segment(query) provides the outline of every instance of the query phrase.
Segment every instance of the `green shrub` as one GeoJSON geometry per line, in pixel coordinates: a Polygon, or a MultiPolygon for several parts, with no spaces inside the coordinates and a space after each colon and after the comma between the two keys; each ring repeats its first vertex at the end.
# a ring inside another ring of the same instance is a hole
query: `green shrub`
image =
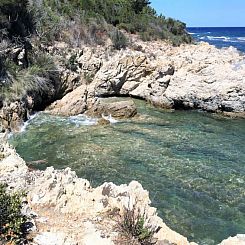
{"type": "Polygon", "coordinates": [[[2,184],[0,184],[0,241],[12,241],[18,244],[19,243],[24,239],[26,235],[25,224],[27,220],[25,216],[21,213],[22,200],[23,194],[21,193],[15,193],[11,194],[7,193],[6,188],[7,187],[2,184]]]}
{"type": "Polygon", "coordinates": [[[84,40],[88,43],[93,43],[100,44],[100,33],[109,29],[110,28],[103,28],[104,25],[98,24],[104,22],[120,29],[123,29],[131,33],[139,33],[144,40],[167,39],[176,43],[175,39],[178,38],[180,42],[179,43],[185,42],[189,43],[191,40],[191,36],[187,33],[185,24],[171,18],[166,18],[162,15],[158,16],[155,10],[150,6],[150,2],[147,0],[72,0],[68,1],[54,0],[43,0],[42,4],[37,0],[32,0],[33,4],[28,8],[31,8],[35,20],[37,33],[46,43],[52,42],[54,40],[64,40],[64,35],[66,32],[66,36],[71,36],[76,35],[70,39],[84,40]]]}
{"type": "Polygon", "coordinates": [[[153,238],[154,234],[160,229],[155,229],[147,225],[145,214],[141,214],[139,209],[136,208],[135,204],[132,209],[125,209],[122,222],[121,223],[121,227],[123,232],[128,236],[130,240],[134,240],[138,241],[141,245],[151,245],[156,243],[156,242],[153,238]]]}
{"type": "Polygon", "coordinates": [[[66,67],[72,71],[76,72],[75,71],[77,70],[78,64],[76,62],[76,54],[75,54],[71,55],[71,56],[66,63],[66,67]]]}
{"type": "Polygon", "coordinates": [[[33,94],[37,94],[41,95],[45,94],[49,94],[52,89],[53,80],[57,80],[58,74],[56,67],[51,56],[47,54],[37,51],[33,51],[29,56],[29,67],[25,69],[22,69],[11,60],[7,60],[5,65],[7,70],[10,77],[8,83],[4,84],[0,87],[1,89],[3,99],[7,102],[11,102],[16,100],[20,100],[30,93],[33,94]]]}
{"type": "Polygon", "coordinates": [[[111,31],[110,35],[111,41],[112,39],[113,46],[114,48],[119,50],[122,49],[126,48],[127,44],[127,39],[125,35],[120,31],[117,29],[115,29],[111,31]]]}

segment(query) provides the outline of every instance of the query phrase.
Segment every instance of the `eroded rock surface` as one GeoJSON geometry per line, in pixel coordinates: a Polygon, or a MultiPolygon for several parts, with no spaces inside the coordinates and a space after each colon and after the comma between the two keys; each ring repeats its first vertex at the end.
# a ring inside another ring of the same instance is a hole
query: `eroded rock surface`
{"type": "MultiPolygon", "coordinates": [[[[112,53],[108,59],[101,58],[100,68],[94,73],[94,77],[89,83],[87,87],[88,91],[87,102],[88,110],[99,104],[95,103],[96,98],[118,96],[129,96],[143,99],[148,101],[155,105],[167,108],[181,108],[200,109],[212,112],[221,112],[236,113],[240,116],[243,116],[245,109],[245,63],[244,56],[240,55],[238,51],[233,48],[223,49],[218,49],[206,43],[200,43],[196,45],[183,45],[179,47],[173,47],[163,42],[150,42],[151,46],[138,40],[136,41],[142,46],[141,51],[129,49],[112,53]]],[[[91,58],[95,54],[91,54],[91,58]]]]}
{"type": "Polygon", "coordinates": [[[85,112],[87,108],[87,86],[85,85],[81,85],[71,92],[67,94],[60,100],[58,100],[51,104],[46,110],[50,113],[55,115],[70,116],[81,114],[85,112]]]}
{"type": "Polygon", "coordinates": [[[157,228],[157,232],[155,237],[160,245],[162,241],[167,241],[171,244],[188,245],[189,243],[186,238],[168,228],[157,215],[156,209],[150,206],[149,192],[143,189],[140,183],[133,181],[127,185],[122,185],[118,186],[112,183],[106,183],[96,188],[92,188],[88,181],[77,177],[75,173],[68,168],[64,170],[56,170],[52,167],[48,168],[44,171],[30,171],[25,163],[11,147],[6,143],[1,142],[1,152],[5,155],[0,162],[0,182],[8,183],[12,190],[26,190],[28,194],[27,199],[30,207],[35,215],[35,221],[38,233],[34,239],[34,244],[45,245],[49,244],[66,245],[78,244],[87,245],[102,245],[123,244],[122,241],[127,242],[124,244],[129,244],[130,240],[120,229],[120,222],[122,222],[124,211],[128,209],[136,208],[142,215],[146,215],[146,221],[149,226],[157,228]]]}
{"type": "MultiPolygon", "coordinates": [[[[118,51],[112,50],[110,46],[88,47],[69,49],[65,43],[56,43],[52,46],[46,48],[50,54],[56,59],[58,64],[60,81],[53,84],[49,95],[47,95],[48,101],[54,101],[57,97],[62,99],[53,103],[50,107],[51,113],[68,116],[82,113],[88,110],[96,109],[98,98],[121,96],[141,98],[155,105],[166,108],[183,109],[200,109],[212,112],[221,112],[227,115],[245,117],[245,62],[244,55],[239,53],[235,48],[219,49],[206,43],[199,43],[195,45],[182,45],[178,47],[174,47],[162,41],[143,42],[135,36],[129,36],[141,49],[134,50],[134,46],[118,51]]],[[[2,127],[18,130],[22,122],[28,118],[28,106],[22,104],[17,111],[10,104],[0,112],[2,127]]],[[[41,103],[42,99],[33,97],[32,105],[41,103]]]]}
{"type": "Polygon", "coordinates": [[[97,99],[96,101],[87,113],[88,115],[96,117],[107,116],[111,116],[117,118],[129,118],[135,116],[137,113],[137,109],[135,104],[134,101],[129,99],[125,100],[118,101],[110,99],[104,99],[100,98],[102,99],[97,99]]]}

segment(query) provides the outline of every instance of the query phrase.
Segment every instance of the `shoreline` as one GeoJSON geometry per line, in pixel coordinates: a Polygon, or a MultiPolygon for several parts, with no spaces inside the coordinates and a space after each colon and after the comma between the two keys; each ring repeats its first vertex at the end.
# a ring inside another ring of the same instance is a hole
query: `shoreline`
{"type": "MultiPolygon", "coordinates": [[[[11,146],[3,140],[3,134],[0,135],[1,152],[2,156],[0,163],[0,182],[8,184],[11,191],[22,190],[27,191],[28,213],[34,215],[32,221],[35,225],[34,231],[30,234],[33,238],[34,244],[39,245],[52,245],[55,241],[57,245],[71,245],[75,244],[94,245],[103,245],[121,244],[122,235],[120,231],[116,232],[114,228],[118,226],[118,220],[124,216],[122,211],[135,205],[146,215],[148,224],[153,227],[161,227],[154,237],[159,245],[163,242],[180,245],[197,245],[193,242],[189,243],[186,238],[175,232],[168,227],[163,223],[162,219],[157,216],[157,210],[150,206],[149,194],[137,181],[133,181],[127,185],[123,185],[117,186],[112,183],[105,183],[98,187],[92,188],[87,180],[78,178],[75,173],[68,168],[63,170],[55,170],[51,166],[44,171],[34,171],[30,170],[25,163],[11,146]],[[70,225],[80,227],[79,233],[74,232],[70,232],[67,226],[67,221],[70,225]],[[112,215],[111,211],[119,208],[119,211],[112,215]],[[65,224],[61,221],[59,217],[63,217],[65,224]],[[47,239],[51,239],[51,243],[47,243],[47,239]],[[82,220],[79,224],[77,217],[82,220]],[[101,234],[108,234],[105,236],[101,234]]],[[[219,245],[243,244],[245,240],[245,235],[238,235],[222,241],[219,245]]]]}
{"type": "MultiPolygon", "coordinates": [[[[164,41],[141,42],[136,35],[128,35],[132,42],[138,45],[119,51],[108,51],[111,47],[85,47],[81,49],[72,49],[68,51],[65,43],[59,42],[47,48],[50,55],[59,60],[58,56],[67,57],[74,56],[74,72],[60,65],[61,85],[67,89],[59,100],[53,98],[54,102],[45,109],[54,114],[70,116],[98,110],[97,98],[103,98],[116,96],[138,98],[147,101],[152,104],[163,108],[191,110],[195,109],[224,114],[244,118],[245,112],[245,103],[243,99],[245,70],[245,54],[241,55],[235,48],[219,49],[202,41],[197,44],[186,44],[179,47],[173,47],[164,41]]],[[[38,98],[29,96],[23,101],[17,101],[4,105],[0,111],[0,116],[3,128],[18,131],[31,112],[35,110],[35,103],[38,98]]]]}
{"type": "MultiPolygon", "coordinates": [[[[36,235],[37,240],[44,240],[46,235],[56,237],[56,245],[67,244],[77,244],[91,245],[90,241],[95,241],[95,245],[106,244],[120,244],[117,239],[120,239],[120,232],[115,233],[114,228],[117,224],[116,220],[121,218],[125,209],[132,207],[135,204],[141,213],[146,215],[148,224],[153,227],[161,227],[154,237],[160,243],[165,240],[178,245],[186,245],[190,244],[195,245],[195,243],[189,243],[186,238],[168,228],[157,215],[156,209],[150,206],[149,194],[137,181],[133,181],[127,185],[123,185],[117,186],[112,183],[106,183],[93,189],[87,180],[78,178],[75,173],[68,168],[61,170],[55,170],[51,166],[44,171],[35,170],[31,171],[26,164],[8,143],[4,143],[0,136],[1,146],[3,157],[0,162],[0,183],[7,183],[11,191],[23,190],[27,191],[28,206],[31,208],[31,212],[36,214],[34,221],[36,228],[32,235],[36,235]],[[80,226],[89,223],[90,228],[86,227],[78,232],[83,233],[84,237],[78,234],[69,234],[65,227],[63,227],[62,221],[58,222],[59,217],[67,214],[79,216],[83,219],[83,224],[76,223],[80,226]],[[51,217],[56,220],[56,227],[49,227],[49,222],[45,224],[38,220],[44,219],[49,220],[51,217]],[[111,218],[107,213],[119,208],[119,213],[116,212],[111,218]],[[51,207],[53,214],[46,211],[46,207],[51,207]],[[106,238],[97,235],[107,232],[106,238]],[[106,229],[103,229],[104,223],[108,223],[106,229]],[[63,241],[59,241],[59,236],[63,237],[63,241]],[[62,226],[64,230],[58,230],[62,226]],[[86,229],[90,230],[86,235],[86,229]],[[69,243],[64,242],[69,239],[69,243]],[[47,218],[42,216],[46,214],[47,218]],[[99,226],[101,230],[97,230],[99,226]]],[[[35,244],[44,244],[36,242],[35,244]]]]}

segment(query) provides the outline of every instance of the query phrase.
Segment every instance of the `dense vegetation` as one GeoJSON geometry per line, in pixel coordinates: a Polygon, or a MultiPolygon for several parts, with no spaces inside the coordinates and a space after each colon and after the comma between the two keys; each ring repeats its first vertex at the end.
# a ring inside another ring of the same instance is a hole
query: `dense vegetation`
{"type": "Polygon", "coordinates": [[[146,41],[156,39],[167,39],[175,45],[191,42],[191,36],[186,32],[184,23],[162,16],[158,16],[148,0],[0,0],[0,7],[0,105],[2,100],[15,100],[33,92],[41,96],[48,90],[54,86],[57,75],[54,71],[56,70],[51,58],[45,51],[44,47],[51,44],[55,41],[62,41],[67,43],[71,47],[79,47],[84,44],[97,45],[104,45],[107,39],[111,39],[115,49],[125,48],[129,43],[123,31],[139,34],[142,39],[146,41]],[[19,47],[18,49],[11,53],[11,49],[19,47]]]}
{"type": "Polygon", "coordinates": [[[1,244],[8,241],[12,241],[11,245],[12,244],[18,244],[22,241],[25,240],[26,231],[25,224],[27,220],[25,216],[21,213],[22,195],[22,194],[17,193],[11,194],[7,193],[6,188],[4,185],[0,184],[0,244],[1,244]]]}
{"type": "Polygon", "coordinates": [[[132,33],[139,33],[145,40],[158,38],[170,40],[177,45],[183,42],[190,42],[191,38],[185,31],[185,24],[179,21],[174,20],[170,18],[166,19],[163,15],[158,16],[148,0],[31,0],[1,0],[0,5],[0,21],[1,37],[7,37],[11,39],[22,39],[26,37],[30,37],[31,34],[35,34],[41,38],[51,41],[57,39],[64,38],[66,34],[75,34],[65,32],[76,32],[76,38],[81,39],[88,29],[95,38],[99,39],[102,34],[112,31],[116,27],[132,33]]]}

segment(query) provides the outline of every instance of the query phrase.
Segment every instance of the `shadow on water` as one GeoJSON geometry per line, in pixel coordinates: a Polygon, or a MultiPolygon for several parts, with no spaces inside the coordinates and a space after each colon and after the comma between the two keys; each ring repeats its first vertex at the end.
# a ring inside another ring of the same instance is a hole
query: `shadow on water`
{"type": "Polygon", "coordinates": [[[131,120],[127,120],[106,126],[94,126],[87,118],[79,117],[68,118],[56,117],[41,113],[31,121],[24,132],[13,136],[10,140],[22,157],[28,162],[44,159],[48,162],[35,166],[42,169],[52,165],[56,168],[71,167],[81,177],[91,180],[93,185],[98,185],[106,181],[112,181],[117,184],[126,183],[134,179],[139,181],[150,193],[152,202],[167,225],[192,240],[202,244],[216,244],[229,236],[245,232],[245,196],[244,192],[245,182],[245,125],[244,120],[236,119],[232,120],[209,114],[187,111],[169,112],[154,108],[141,101],[136,101],[140,116],[131,120]]]}

